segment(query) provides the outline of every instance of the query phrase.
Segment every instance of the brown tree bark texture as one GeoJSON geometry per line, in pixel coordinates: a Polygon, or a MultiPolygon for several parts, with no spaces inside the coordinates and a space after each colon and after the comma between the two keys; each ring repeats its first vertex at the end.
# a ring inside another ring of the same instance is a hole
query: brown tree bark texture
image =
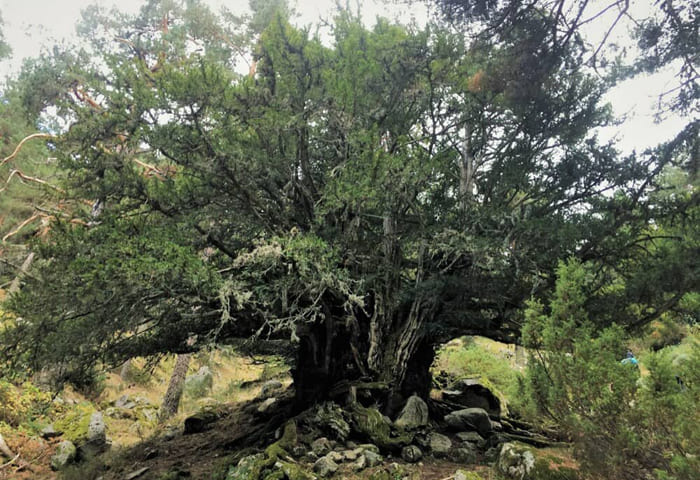
{"type": "Polygon", "coordinates": [[[189,366],[191,354],[177,354],[175,365],[169,383],[168,388],[164,396],[159,416],[159,420],[162,422],[170,418],[176,414],[178,410],[181,398],[183,393],[185,380],[189,366]]]}

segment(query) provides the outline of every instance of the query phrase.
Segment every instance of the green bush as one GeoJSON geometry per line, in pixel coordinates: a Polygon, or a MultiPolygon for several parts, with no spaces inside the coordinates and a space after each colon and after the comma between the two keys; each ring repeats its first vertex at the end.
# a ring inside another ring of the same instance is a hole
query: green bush
{"type": "Polygon", "coordinates": [[[43,413],[51,403],[51,394],[40,390],[31,383],[26,382],[19,386],[17,386],[7,380],[0,379],[0,421],[13,426],[18,426],[32,421],[43,414],[43,413]]]}
{"type": "Polygon", "coordinates": [[[636,408],[640,411],[644,435],[644,445],[650,450],[664,452],[664,458],[656,470],[658,478],[666,480],[695,478],[700,469],[700,431],[697,427],[699,418],[700,406],[700,343],[697,338],[688,338],[687,342],[679,348],[668,348],[651,355],[646,360],[650,374],[645,377],[639,392],[636,408]]]}
{"type": "Polygon", "coordinates": [[[589,276],[585,266],[573,261],[559,266],[556,289],[548,308],[538,302],[529,302],[522,339],[532,352],[523,386],[533,406],[539,414],[554,420],[570,437],[574,445],[574,452],[584,470],[606,478],[635,479],[655,473],[659,479],[690,480],[698,469],[700,438],[696,432],[700,360],[699,345],[695,340],[689,348],[690,353],[674,360],[670,351],[647,355],[649,375],[641,380],[639,370],[619,362],[625,351],[625,335],[622,329],[615,326],[597,330],[589,320],[584,307],[589,276]],[[679,385],[676,375],[682,378],[685,386],[679,385]]]}
{"type": "Polygon", "coordinates": [[[669,315],[665,315],[660,319],[651,323],[647,329],[647,333],[644,339],[644,347],[657,351],[667,346],[679,344],[686,336],[688,332],[688,327],[669,315]]]}

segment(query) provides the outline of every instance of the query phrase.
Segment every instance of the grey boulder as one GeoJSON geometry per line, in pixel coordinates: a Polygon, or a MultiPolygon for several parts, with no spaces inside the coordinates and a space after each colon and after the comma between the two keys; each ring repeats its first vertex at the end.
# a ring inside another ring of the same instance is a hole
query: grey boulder
{"type": "Polygon", "coordinates": [[[459,431],[470,430],[474,430],[483,436],[489,434],[494,430],[488,414],[483,408],[466,408],[468,409],[458,410],[449,414],[444,417],[445,422],[452,428],[459,431]]]}
{"type": "Polygon", "coordinates": [[[419,396],[413,395],[407,400],[406,404],[402,410],[394,423],[398,427],[408,429],[420,427],[428,425],[429,417],[428,406],[419,396]]]}

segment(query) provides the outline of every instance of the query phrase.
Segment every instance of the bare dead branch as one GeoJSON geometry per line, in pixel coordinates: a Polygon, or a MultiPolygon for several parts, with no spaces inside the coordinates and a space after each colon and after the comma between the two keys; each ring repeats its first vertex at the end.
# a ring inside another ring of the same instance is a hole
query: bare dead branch
{"type": "Polygon", "coordinates": [[[10,459],[7,463],[0,465],[0,469],[3,469],[15,463],[19,457],[19,453],[15,455],[14,458],[10,459]]]}
{"type": "Polygon", "coordinates": [[[74,87],[73,91],[77,99],[82,102],[86,103],[92,108],[98,112],[103,110],[102,106],[100,105],[94,100],[82,89],[78,87],[74,87]]]}
{"type": "Polygon", "coordinates": [[[27,225],[39,218],[41,218],[45,215],[38,214],[34,214],[29,218],[22,222],[17,228],[5,235],[2,239],[2,243],[5,243],[7,239],[17,234],[27,225]]]}
{"type": "Polygon", "coordinates": [[[50,134],[40,133],[35,133],[24,138],[20,142],[15,149],[12,154],[0,161],[0,166],[1,166],[9,162],[15,158],[25,143],[33,139],[40,138],[55,138],[55,136],[50,134]]]}
{"type": "Polygon", "coordinates": [[[1,469],[13,464],[17,466],[17,471],[25,469],[32,471],[31,465],[19,458],[20,454],[19,453],[15,454],[9,448],[1,434],[0,435],[0,453],[10,459],[10,461],[0,466],[0,470],[1,469]]]}
{"type": "Polygon", "coordinates": [[[146,163],[134,158],[133,161],[140,166],[146,169],[145,175],[149,175],[147,174],[152,174],[160,178],[164,176],[163,175],[161,171],[155,166],[146,163]]]}
{"type": "Polygon", "coordinates": [[[6,186],[0,189],[0,194],[4,191],[12,178],[16,176],[24,180],[41,184],[50,188],[60,193],[65,194],[66,192],[61,188],[51,184],[45,180],[35,177],[29,176],[17,169],[13,169],[5,182],[6,186]]]}

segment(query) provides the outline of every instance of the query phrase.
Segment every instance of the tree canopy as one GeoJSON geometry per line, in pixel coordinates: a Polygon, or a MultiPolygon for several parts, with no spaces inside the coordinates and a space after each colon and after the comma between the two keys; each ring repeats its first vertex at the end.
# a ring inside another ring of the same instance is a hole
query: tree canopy
{"type": "Polygon", "coordinates": [[[573,257],[597,265],[596,294],[587,306],[601,325],[638,326],[677,306],[686,293],[697,288],[697,139],[692,130],[647,155],[624,155],[596,138],[595,129],[614,121],[601,99],[608,86],[580,60],[590,52],[574,30],[561,41],[558,20],[529,7],[496,36],[465,37],[464,32],[435,24],[422,28],[403,26],[381,19],[369,29],[350,12],[341,10],[330,27],[331,42],[291,23],[286,8],[257,8],[249,19],[215,15],[199,2],[148,2],[135,17],[91,7],[79,29],[86,44],[82,51],[60,52],[28,66],[17,92],[30,115],[53,105],[67,127],[52,143],[64,176],[68,214],[55,217],[48,237],[33,244],[41,259],[10,305],[17,316],[1,334],[7,358],[34,368],[59,363],[65,378],[134,356],[166,351],[181,352],[245,337],[254,348],[278,339],[295,348],[297,396],[304,400],[320,398],[337,382],[365,378],[387,383],[391,395],[427,394],[433,345],[464,333],[518,341],[526,300],[552,292],[558,260],[573,257]],[[239,73],[244,52],[253,52],[250,74],[239,73]],[[686,186],[668,184],[671,171],[682,175],[686,186]],[[44,90],[26,89],[33,79],[41,79],[44,90]]]}

